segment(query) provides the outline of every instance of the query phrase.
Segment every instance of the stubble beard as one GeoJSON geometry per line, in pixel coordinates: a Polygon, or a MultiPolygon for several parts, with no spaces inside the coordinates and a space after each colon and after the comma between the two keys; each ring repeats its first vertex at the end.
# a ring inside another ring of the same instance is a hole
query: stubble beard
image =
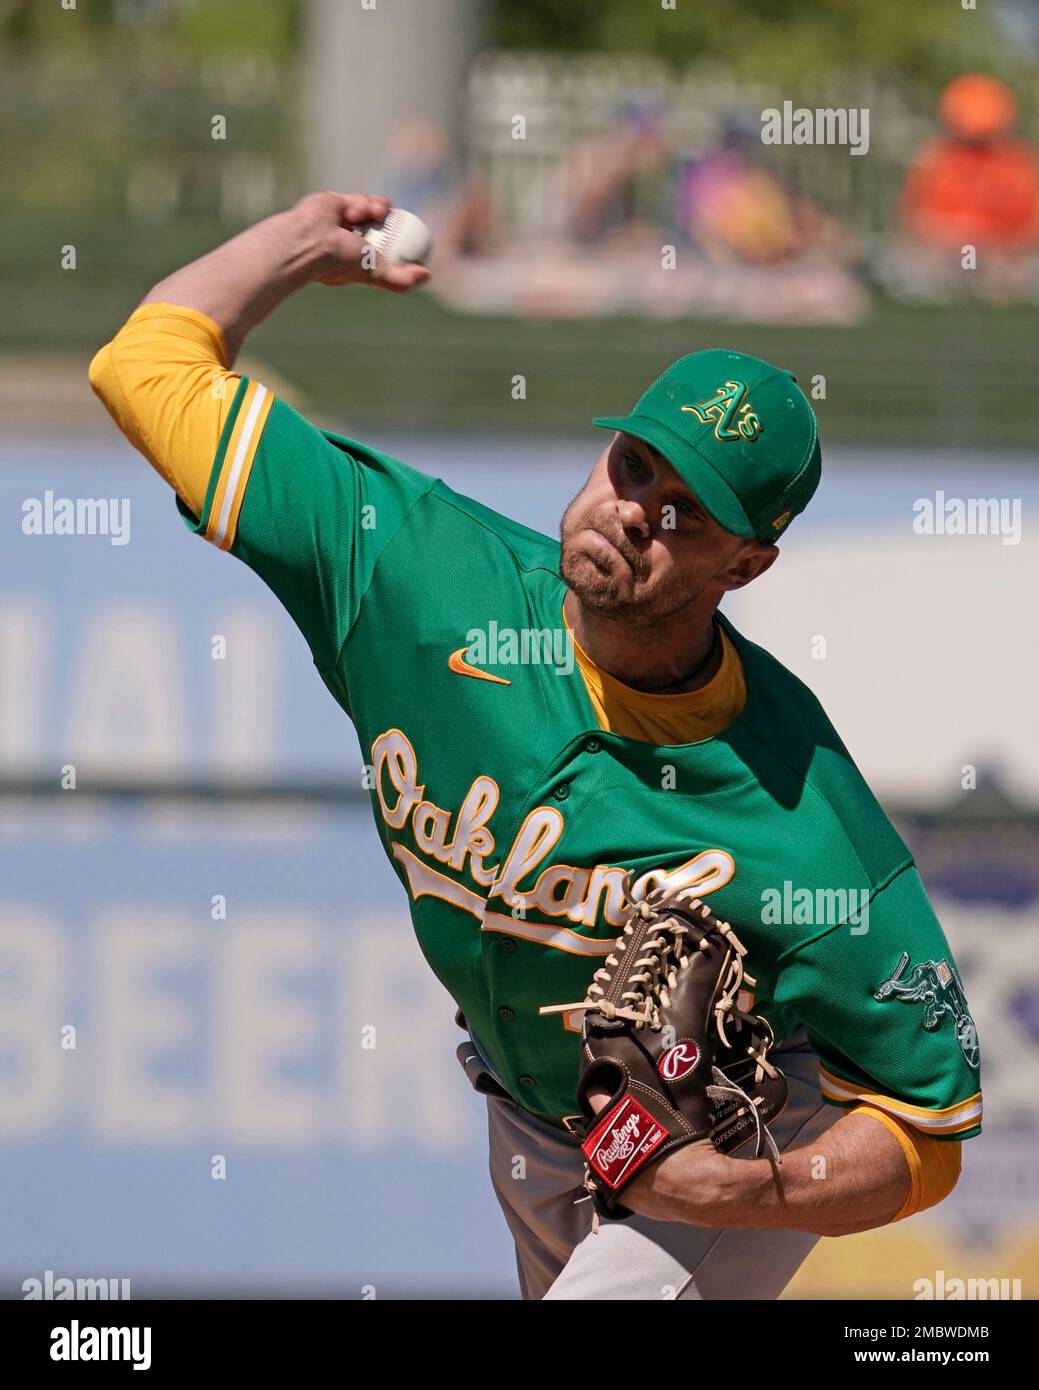
{"type": "Polygon", "coordinates": [[[624,554],[631,563],[630,578],[626,585],[615,570],[599,566],[586,551],[578,551],[574,542],[576,533],[584,529],[598,530],[590,516],[573,525],[569,524],[573,507],[572,503],[561,520],[560,575],[581,604],[602,617],[614,620],[634,628],[650,628],[658,626],[693,605],[708,586],[706,581],[684,588],[673,580],[667,580],[647,591],[644,584],[646,568],[637,554],[624,554]]]}

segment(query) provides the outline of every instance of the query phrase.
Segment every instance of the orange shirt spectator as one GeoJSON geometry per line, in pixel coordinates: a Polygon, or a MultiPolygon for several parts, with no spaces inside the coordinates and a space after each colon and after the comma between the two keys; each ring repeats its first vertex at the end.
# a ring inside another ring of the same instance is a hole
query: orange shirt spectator
{"type": "Polygon", "coordinates": [[[948,135],[924,147],[909,171],[903,191],[901,210],[903,226],[914,239],[937,247],[957,249],[965,243],[1009,253],[1027,250],[1039,243],[1039,160],[1030,145],[1009,135],[1016,118],[1015,98],[1003,84],[981,74],[966,74],[954,80],[942,95],[940,113],[948,135]]]}
{"type": "Polygon", "coordinates": [[[1009,140],[981,146],[952,141],[939,141],[925,148],[908,174],[902,204],[903,224],[910,235],[921,242],[957,249],[966,243],[1008,252],[1027,250],[1039,241],[1039,161],[1027,145],[1009,140]]]}

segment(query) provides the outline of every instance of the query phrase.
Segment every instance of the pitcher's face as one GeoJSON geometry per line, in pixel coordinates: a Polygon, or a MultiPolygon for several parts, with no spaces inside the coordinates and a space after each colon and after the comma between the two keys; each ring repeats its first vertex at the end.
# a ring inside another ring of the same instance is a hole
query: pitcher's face
{"type": "Polygon", "coordinates": [[[655,449],[631,435],[617,433],[600,456],[585,485],[566,510],[561,525],[561,575],[580,601],[592,610],[624,618],[641,627],[671,616],[715,593],[711,611],[726,591],[741,587],[769,567],[778,553],[776,547],[732,534],[713,519],[679,475],[655,449]]]}

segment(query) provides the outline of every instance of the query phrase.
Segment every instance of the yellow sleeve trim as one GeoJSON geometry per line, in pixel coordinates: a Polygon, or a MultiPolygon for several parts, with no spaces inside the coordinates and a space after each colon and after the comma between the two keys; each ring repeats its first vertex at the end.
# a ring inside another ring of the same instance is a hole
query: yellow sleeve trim
{"type": "Polygon", "coordinates": [[[229,368],[229,355],[224,331],[218,323],[202,311],[188,307],[165,302],[150,302],[141,305],[131,314],[124,327],[156,319],[180,319],[186,324],[194,325],[201,329],[212,345],[213,351],[222,367],[229,368]]]}
{"type": "Polygon", "coordinates": [[[138,307],[114,338],[95,355],[88,372],[90,384],[128,440],[140,451],[196,516],[201,516],[223,430],[240,382],[239,375],[229,370],[226,341],[218,324],[196,310],[158,303],[138,307]]]}
{"type": "Polygon", "coordinates": [[[238,411],[218,477],[205,533],[206,538],[222,549],[230,549],[234,542],[238,519],[252,467],[266,421],[274,400],[273,394],[261,383],[250,381],[238,411]]]}
{"type": "Polygon", "coordinates": [[[904,1127],[891,1116],[883,1111],[870,1106],[858,1106],[855,1113],[863,1113],[880,1122],[898,1140],[905,1156],[910,1176],[910,1191],[903,1205],[891,1220],[898,1221],[915,1212],[919,1208],[921,1192],[921,1159],[919,1151],[904,1127]]]}
{"type": "Polygon", "coordinates": [[[910,1193],[903,1205],[891,1221],[897,1221],[933,1206],[944,1199],[953,1189],[960,1174],[962,1158],[962,1144],[938,1142],[926,1135],[901,1123],[888,1113],[870,1105],[857,1106],[857,1111],[868,1115],[883,1124],[898,1140],[906,1157],[911,1179],[910,1193]]]}
{"type": "Polygon", "coordinates": [[[932,1134],[954,1135],[976,1127],[982,1120],[982,1095],[980,1091],[969,1098],[952,1106],[938,1109],[916,1106],[902,1100],[869,1091],[833,1074],[820,1066],[820,1082],[822,1094],[828,1099],[844,1105],[859,1101],[891,1114],[916,1128],[932,1134]]]}

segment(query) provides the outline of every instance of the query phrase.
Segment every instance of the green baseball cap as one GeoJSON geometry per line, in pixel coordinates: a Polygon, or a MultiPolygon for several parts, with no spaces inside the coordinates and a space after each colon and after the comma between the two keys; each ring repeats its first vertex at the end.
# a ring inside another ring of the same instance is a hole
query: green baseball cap
{"type": "Polygon", "coordinates": [[[681,357],[648,388],[627,417],[597,417],[592,424],[635,436],[656,449],[674,468],[720,525],[735,535],[775,541],[813,496],[821,476],[821,455],[815,414],[792,374],[754,357],[724,349],[706,349],[681,357]]]}

